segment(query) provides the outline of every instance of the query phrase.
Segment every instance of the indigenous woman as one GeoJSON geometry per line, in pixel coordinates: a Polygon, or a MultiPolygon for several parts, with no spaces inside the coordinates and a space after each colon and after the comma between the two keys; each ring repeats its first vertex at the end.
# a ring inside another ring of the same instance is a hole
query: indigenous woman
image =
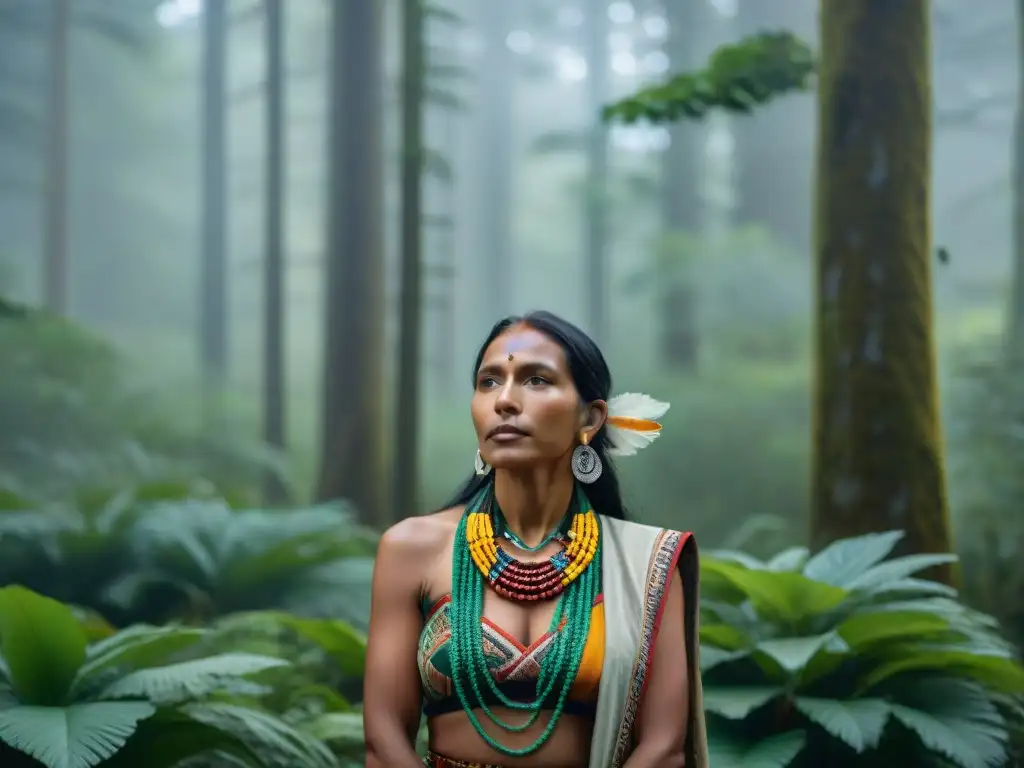
{"type": "Polygon", "coordinates": [[[474,474],[443,512],[403,519],[382,536],[375,567],[365,682],[364,718],[368,768],[521,768],[706,768],[707,753],[698,659],[697,551],[691,535],[627,522],[610,455],[629,455],[653,441],[662,426],[656,422],[669,406],[638,394],[611,397],[611,376],[600,350],[581,330],[548,312],[503,320],[492,329],[476,360],[471,412],[478,440],[474,474]],[[427,718],[430,751],[424,762],[414,747],[422,714],[427,718]]]}

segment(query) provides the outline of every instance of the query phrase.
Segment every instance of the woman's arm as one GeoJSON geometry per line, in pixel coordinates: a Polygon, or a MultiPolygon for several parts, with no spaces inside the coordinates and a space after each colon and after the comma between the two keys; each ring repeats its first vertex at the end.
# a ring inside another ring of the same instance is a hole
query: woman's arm
{"type": "Polygon", "coordinates": [[[681,573],[676,569],[672,576],[653,652],[652,664],[647,677],[646,689],[638,711],[635,727],[636,747],[622,768],[678,768],[685,765],[684,750],[690,703],[684,620],[684,595],[681,573]]]}
{"type": "Polygon", "coordinates": [[[415,741],[420,721],[421,685],[416,660],[418,640],[422,621],[419,602],[431,536],[422,536],[426,521],[415,517],[397,523],[383,535],[379,545],[374,568],[364,687],[364,733],[366,745],[366,768],[422,768],[422,761],[415,751],[415,741]]]}

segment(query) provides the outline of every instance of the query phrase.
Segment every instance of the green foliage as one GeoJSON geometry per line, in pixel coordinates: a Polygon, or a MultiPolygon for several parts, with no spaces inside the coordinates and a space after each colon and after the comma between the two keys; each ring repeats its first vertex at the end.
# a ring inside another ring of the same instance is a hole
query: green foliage
{"type": "Polygon", "coordinates": [[[1024,523],[1015,512],[1024,500],[1024,382],[1014,367],[1008,365],[1002,338],[974,342],[968,356],[960,352],[947,390],[949,398],[945,416],[950,444],[948,468],[951,479],[953,520],[958,550],[964,563],[963,575],[966,597],[971,604],[996,616],[1017,643],[1024,643],[1024,571],[1019,554],[1024,550],[1024,523]]]}
{"type": "Polygon", "coordinates": [[[812,558],[802,546],[785,550],[764,563],[740,552],[716,552],[702,563],[701,663],[714,765],[729,768],[878,764],[953,765],[970,768],[1005,765],[1011,724],[1019,719],[1024,673],[1010,646],[998,636],[995,621],[960,604],[951,588],[914,576],[929,567],[956,560],[952,555],[915,555],[887,560],[902,533],[890,532],[837,541],[812,558]]]}
{"type": "Polygon", "coordinates": [[[248,678],[288,665],[282,659],[246,653],[221,654],[175,661],[175,654],[199,644],[206,632],[175,627],[136,626],[90,645],[70,608],[19,586],[0,588],[0,753],[4,765],[88,768],[172,767],[189,758],[216,753],[233,757],[235,766],[274,766],[263,754],[284,753],[293,765],[333,768],[337,765],[326,746],[279,718],[251,707],[221,703],[216,697],[252,686],[248,678]]]}
{"type": "Polygon", "coordinates": [[[288,609],[304,615],[327,615],[366,624],[373,535],[356,525],[349,511],[338,505],[282,510],[238,509],[205,484],[146,484],[121,491],[83,491],[65,503],[36,506],[11,494],[0,496],[0,584],[23,584],[41,593],[93,611],[121,624],[182,619],[199,623],[231,612],[271,608],[288,609]]]}
{"type": "MultiPolygon", "coordinates": [[[[259,707],[263,711],[276,714],[302,732],[327,744],[342,766],[363,765],[364,753],[361,710],[354,702],[361,696],[366,637],[342,621],[306,619],[275,612],[256,612],[230,616],[215,624],[213,648],[248,648],[254,651],[290,659],[292,663],[289,667],[272,670],[261,676],[264,689],[238,698],[233,703],[259,707]]],[[[293,768],[285,760],[279,768],[293,768]]]]}
{"type": "Polygon", "coordinates": [[[808,90],[815,67],[813,53],[807,44],[788,31],[777,32],[763,32],[746,38],[738,43],[721,46],[713,53],[704,69],[676,75],[663,84],[645,88],[627,98],[606,107],[603,112],[604,119],[632,123],[642,120],[659,123],[701,119],[715,108],[734,113],[748,113],[753,109],[789,92],[808,90]]]}
{"type": "Polygon", "coordinates": [[[221,434],[204,434],[179,425],[177,415],[152,393],[133,387],[126,362],[112,345],[78,325],[41,311],[30,311],[15,304],[3,304],[0,326],[0,357],[5,363],[0,385],[0,485],[35,498],[59,497],[86,483],[116,485],[154,478],[202,476],[232,487],[254,487],[265,469],[284,476],[280,458],[265,448],[228,430],[221,434]]]}

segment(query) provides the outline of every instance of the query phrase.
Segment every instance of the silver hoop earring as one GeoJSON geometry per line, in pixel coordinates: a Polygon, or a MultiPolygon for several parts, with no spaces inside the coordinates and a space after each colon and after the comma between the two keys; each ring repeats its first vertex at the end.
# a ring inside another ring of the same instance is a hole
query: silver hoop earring
{"type": "Polygon", "coordinates": [[[592,484],[600,478],[603,468],[602,462],[597,452],[590,446],[581,444],[574,449],[571,461],[572,470],[573,474],[578,481],[585,484],[592,484]]]}
{"type": "Polygon", "coordinates": [[[474,465],[476,475],[481,476],[485,476],[491,471],[491,467],[485,463],[478,448],[475,456],[474,465]]]}

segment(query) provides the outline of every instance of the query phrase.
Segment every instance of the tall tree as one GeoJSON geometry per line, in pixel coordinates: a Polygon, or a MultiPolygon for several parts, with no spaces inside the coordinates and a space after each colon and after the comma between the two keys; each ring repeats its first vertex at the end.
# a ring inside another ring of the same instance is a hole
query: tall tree
{"type": "MultiPolygon", "coordinates": [[[[703,134],[699,126],[691,123],[679,122],[669,126],[671,140],[662,165],[662,228],[665,235],[685,232],[697,236],[703,225],[703,204],[701,192],[703,165],[701,141],[703,134]]],[[[660,361],[669,368],[680,371],[694,371],[698,365],[699,341],[697,322],[698,291],[691,281],[683,279],[668,281],[659,287],[660,361]]],[[[706,21],[707,5],[699,0],[665,0],[665,12],[670,32],[665,48],[673,67],[689,69],[699,66],[699,46],[706,21]]]]}
{"type": "MultiPolygon", "coordinates": [[[[936,382],[931,275],[931,238],[930,215],[932,102],[930,48],[930,2],[857,1],[823,0],[820,18],[819,123],[816,206],[816,364],[812,539],[817,547],[839,537],[895,528],[906,530],[905,548],[917,552],[945,552],[951,549],[936,382]]],[[[936,577],[949,581],[952,572],[944,568],[936,577]]]]}
{"type": "Polygon", "coordinates": [[[395,459],[394,514],[399,517],[416,514],[419,509],[419,453],[423,301],[422,206],[422,174],[424,151],[423,110],[426,64],[422,0],[404,0],[402,32],[403,64],[402,99],[401,225],[401,264],[399,318],[399,337],[393,455],[395,459]]]}
{"type": "Polygon", "coordinates": [[[1016,370],[1024,369],[1024,0],[1017,0],[1016,7],[1017,16],[1018,48],[1017,64],[1018,72],[1018,90],[1014,131],[1012,184],[1013,204],[1013,253],[1010,302],[1007,325],[1007,351],[1011,367],[1016,370]]]}
{"type": "Polygon", "coordinates": [[[69,308],[68,206],[69,82],[70,75],[69,60],[71,13],[70,0],[53,0],[50,33],[50,50],[47,128],[47,161],[43,272],[45,306],[54,313],[66,314],[69,308]]]}
{"type": "MultiPolygon", "coordinates": [[[[282,0],[265,0],[266,94],[266,178],[264,224],[264,322],[264,439],[270,445],[283,450],[286,446],[286,374],[284,294],[285,290],[284,250],[285,192],[285,164],[284,21],[282,0]]],[[[264,484],[267,501],[282,501],[285,494],[278,474],[269,472],[264,484]]]]}
{"type": "Polygon", "coordinates": [[[506,40],[513,28],[514,2],[503,2],[480,4],[476,12],[483,15],[480,22],[484,39],[486,63],[478,72],[474,111],[479,121],[478,136],[480,155],[475,166],[481,175],[479,183],[481,213],[474,238],[481,253],[487,260],[488,268],[484,284],[487,295],[488,322],[513,312],[512,291],[514,248],[511,220],[513,188],[513,147],[516,62],[506,40]]]}
{"type": "Polygon", "coordinates": [[[327,253],[325,282],[325,332],[322,437],[317,497],[324,500],[346,498],[355,503],[363,520],[371,524],[381,520],[383,511],[381,474],[382,456],[381,425],[383,292],[381,266],[383,258],[382,225],[383,196],[381,146],[381,4],[364,2],[332,3],[329,86],[327,253]]]}
{"type": "Polygon", "coordinates": [[[591,113],[587,144],[587,180],[585,186],[585,199],[583,240],[587,319],[590,333],[601,343],[607,342],[607,266],[608,240],[607,213],[608,179],[608,133],[606,125],[597,117],[608,95],[608,0],[589,0],[587,6],[585,40],[587,68],[587,102],[591,113]]]}
{"type": "Polygon", "coordinates": [[[201,215],[202,219],[200,336],[201,362],[204,385],[204,405],[207,424],[215,423],[216,418],[214,402],[227,374],[227,204],[226,181],[226,72],[228,24],[227,0],[207,0],[203,14],[202,165],[201,215]]]}

